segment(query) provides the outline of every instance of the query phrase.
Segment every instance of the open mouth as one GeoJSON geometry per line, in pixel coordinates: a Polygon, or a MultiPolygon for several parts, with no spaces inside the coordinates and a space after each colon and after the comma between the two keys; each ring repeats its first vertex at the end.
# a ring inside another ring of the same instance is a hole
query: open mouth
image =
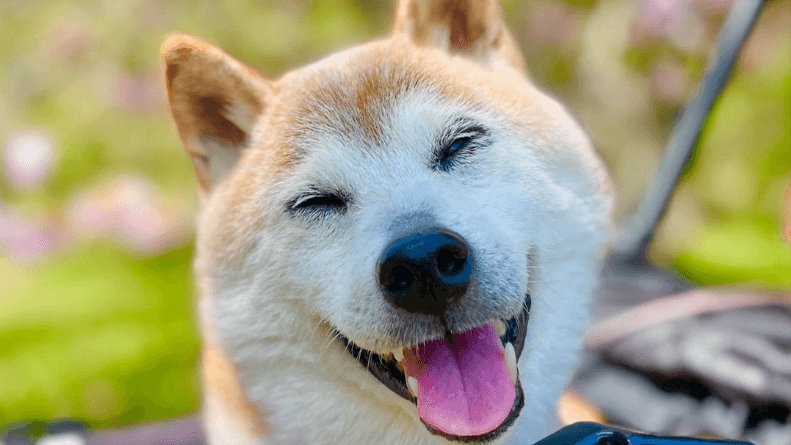
{"type": "Polygon", "coordinates": [[[420,418],[429,431],[450,440],[469,443],[478,442],[484,443],[498,438],[514,423],[524,404],[524,394],[518,377],[517,362],[523,351],[531,301],[528,293],[521,314],[507,320],[491,319],[483,325],[464,332],[452,334],[453,346],[446,340],[434,340],[394,353],[381,355],[358,346],[340,333],[336,332],[350,354],[393,392],[417,405],[420,418]]]}

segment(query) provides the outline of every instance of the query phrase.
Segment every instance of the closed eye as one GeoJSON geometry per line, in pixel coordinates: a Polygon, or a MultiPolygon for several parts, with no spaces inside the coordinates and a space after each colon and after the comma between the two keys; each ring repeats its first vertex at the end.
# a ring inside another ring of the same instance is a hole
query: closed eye
{"type": "Polygon", "coordinates": [[[468,156],[472,154],[479,148],[487,144],[489,132],[485,127],[465,120],[455,122],[453,126],[444,133],[439,139],[434,161],[432,165],[433,169],[447,172],[460,163],[468,156]]]}
{"type": "Polygon", "coordinates": [[[328,215],[337,213],[341,214],[346,212],[350,199],[346,193],[334,191],[311,190],[297,196],[287,204],[287,209],[289,213],[293,215],[302,214],[310,214],[318,216],[328,215]]]}
{"type": "Polygon", "coordinates": [[[468,147],[473,138],[470,137],[461,137],[454,140],[448,147],[445,153],[445,157],[449,158],[453,156],[460,151],[468,147]]]}

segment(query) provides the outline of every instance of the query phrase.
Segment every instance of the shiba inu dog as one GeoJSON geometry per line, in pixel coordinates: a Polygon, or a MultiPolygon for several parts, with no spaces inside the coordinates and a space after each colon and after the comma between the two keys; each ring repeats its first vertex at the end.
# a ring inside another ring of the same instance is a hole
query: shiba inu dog
{"type": "Polygon", "coordinates": [[[196,172],[201,198],[195,263],[203,337],[204,417],[210,444],[365,444],[530,443],[549,431],[554,406],[574,365],[610,224],[611,196],[607,174],[584,132],[560,105],[536,89],[524,76],[520,53],[504,25],[499,4],[492,0],[404,0],[398,3],[391,36],[344,51],[269,81],[215,47],[186,35],[172,35],[163,45],[167,89],[176,126],[196,172]]]}

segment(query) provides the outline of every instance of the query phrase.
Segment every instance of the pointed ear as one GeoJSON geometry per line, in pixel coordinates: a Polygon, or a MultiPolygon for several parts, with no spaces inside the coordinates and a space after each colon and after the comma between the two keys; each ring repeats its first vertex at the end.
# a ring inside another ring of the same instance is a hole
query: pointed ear
{"type": "Polygon", "coordinates": [[[461,55],[493,68],[505,65],[523,72],[523,59],[515,41],[505,26],[500,5],[498,0],[399,0],[397,5],[393,33],[404,35],[417,45],[434,47],[448,52],[461,55]]]}
{"type": "Polygon", "coordinates": [[[233,168],[241,152],[249,141],[251,132],[263,113],[271,93],[270,84],[252,70],[212,45],[186,35],[172,35],[163,43],[162,52],[165,68],[166,83],[171,111],[183,144],[192,161],[200,187],[206,193],[233,168]]]}

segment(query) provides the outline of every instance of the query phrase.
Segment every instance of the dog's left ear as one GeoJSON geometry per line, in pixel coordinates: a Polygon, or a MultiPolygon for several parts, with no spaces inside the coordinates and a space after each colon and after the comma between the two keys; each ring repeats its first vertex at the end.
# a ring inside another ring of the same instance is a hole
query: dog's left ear
{"type": "Polygon", "coordinates": [[[514,39],[505,26],[499,0],[398,0],[393,29],[394,34],[404,35],[417,45],[433,47],[469,58],[485,66],[496,68],[506,65],[524,73],[523,59],[514,39]]]}

